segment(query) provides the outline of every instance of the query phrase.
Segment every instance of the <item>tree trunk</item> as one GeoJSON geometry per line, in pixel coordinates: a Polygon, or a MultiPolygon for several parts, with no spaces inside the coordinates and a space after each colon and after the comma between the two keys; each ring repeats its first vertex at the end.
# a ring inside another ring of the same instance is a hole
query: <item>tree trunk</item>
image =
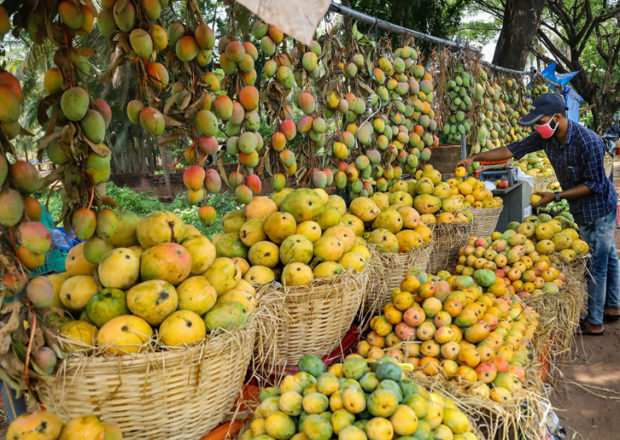
{"type": "Polygon", "coordinates": [[[503,20],[503,24],[495,50],[493,60],[493,64],[512,69],[519,70],[524,70],[532,40],[540,24],[545,1],[535,0],[506,0],[503,20]]]}
{"type": "Polygon", "coordinates": [[[162,168],[165,182],[168,194],[172,201],[175,197],[171,183],[170,176],[170,170],[168,166],[171,163],[169,151],[167,144],[163,144],[159,146],[159,147],[162,164],[162,168]]]}

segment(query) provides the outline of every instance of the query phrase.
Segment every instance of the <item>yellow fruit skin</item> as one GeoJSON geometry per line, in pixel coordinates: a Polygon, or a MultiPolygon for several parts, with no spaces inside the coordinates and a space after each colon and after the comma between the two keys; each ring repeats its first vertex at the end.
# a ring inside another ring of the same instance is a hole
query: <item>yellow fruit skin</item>
{"type": "Polygon", "coordinates": [[[206,335],[206,328],[204,322],[200,316],[194,312],[186,310],[178,310],[166,318],[161,324],[159,330],[159,337],[162,343],[167,346],[182,346],[195,344],[203,340],[206,335]]]}
{"type": "Polygon", "coordinates": [[[28,414],[23,414],[16,418],[9,426],[6,435],[6,439],[29,440],[40,440],[57,439],[61,432],[63,423],[61,419],[53,413],[46,411],[38,411],[28,414]]]}
{"type": "Polygon", "coordinates": [[[176,310],[178,303],[178,296],[174,287],[170,284],[162,280],[149,280],[136,285],[127,291],[127,305],[129,309],[133,314],[142,318],[152,325],[158,325],[169,315],[176,310]]]}
{"type": "Polygon", "coordinates": [[[63,305],[69,309],[78,311],[84,309],[90,299],[98,290],[98,288],[93,277],[88,275],[78,275],[69,278],[63,283],[60,292],[60,299],[63,305]]]}
{"type": "Polygon", "coordinates": [[[116,355],[119,354],[136,353],[141,351],[143,345],[153,337],[153,330],[149,324],[143,319],[137,316],[131,315],[122,315],[112,319],[102,326],[97,335],[97,346],[104,347],[107,353],[116,355]]]}
{"type": "Polygon", "coordinates": [[[82,350],[94,345],[97,332],[97,328],[93,325],[87,322],[77,320],[69,322],[60,329],[60,334],[69,339],[76,342],[76,344],[64,343],[63,345],[70,351],[82,350]]]}
{"type": "Polygon", "coordinates": [[[72,419],[63,427],[59,440],[84,440],[91,439],[104,440],[105,430],[103,423],[101,423],[97,417],[93,415],[89,415],[87,416],[79,416],[72,419]]]}
{"type": "Polygon", "coordinates": [[[214,288],[204,276],[195,276],[189,278],[184,281],[176,288],[178,297],[178,310],[190,310],[200,315],[204,315],[214,306],[217,299],[217,294],[214,288]]]}
{"type": "Polygon", "coordinates": [[[127,248],[117,248],[105,255],[99,263],[98,268],[99,279],[102,285],[109,288],[127,289],[134,285],[139,276],[140,264],[140,259],[135,252],[127,248]]]}

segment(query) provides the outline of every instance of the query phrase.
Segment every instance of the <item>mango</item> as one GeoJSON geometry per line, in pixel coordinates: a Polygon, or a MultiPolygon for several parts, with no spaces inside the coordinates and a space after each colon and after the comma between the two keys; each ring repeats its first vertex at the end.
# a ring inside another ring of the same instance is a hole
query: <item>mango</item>
{"type": "Polygon", "coordinates": [[[205,339],[206,334],[206,328],[205,323],[201,317],[194,312],[186,310],[178,310],[167,317],[160,325],[158,334],[160,340],[164,346],[188,346],[197,343],[205,339]]]}
{"type": "Polygon", "coordinates": [[[97,330],[95,326],[87,322],[78,320],[74,321],[70,321],[61,327],[59,333],[72,342],[68,342],[62,341],[62,344],[65,349],[69,351],[76,351],[85,349],[95,345],[97,330]]]}
{"type": "Polygon", "coordinates": [[[178,309],[192,311],[202,316],[210,310],[215,304],[217,300],[217,293],[215,289],[204,276],[193,276],[185,280],[177,287],[178,303],[178,309]]]}
{"type": "Polygon", "coordinates": [[[142,218],[139,222],[136,229],[136,234],[138,241],[142,247],[146,249],[160,243],[173,242],[180,242],[184,237],[185,231],[185,227],[181,219],[175,214],[169,211],[155,211],[142,218]]]}
{"type": "Polygon", "coordinates": [[[248,312],[240,303],[236,302],[217,303],[205,316],[204,321],[207,331],[210,332],[218,329],[231,330],[244,326],[248,319],[248,312]]]}
{"type": "Polygon", "coordinates": [[[88,275],[77,275],[69,278],[63,283],[60,292],[60,300],[65,307],[71,310],[79,311],[85,308],[88,302],[93,295],[97,293],[98,288],[93,277],[88,275]]]}
{"type": "Polygon", "coordinates": [[[40,410],[29,414],[28,413],[19,415],[9,426],[6,433],[7,439],[26,440],[26,439],[39,440],[56,440],[59,436],[62,430],[63,422],[59,417],[52,413],[47,411],[40,410]]]}
{"type": "Polygon", "coordinates": [[[10,174],[11,180],[18,190],[27,194],[37,191],[41,188],[42,182],[37,170],[30,162],[18,160],[10,166],[10,174]]]}
{"type": "Polygon", "coordinates": [[[175,288],[167,282],[162,280],[149,280],[136,285],[127,291],[127,305],[130,311],[135,315],[142,318],[151,325],[158,325],[177,308],[178,302],[178,297],[175,288]]]}
{"type": "Polygon", "coordinates": [[[164,280],[171,284],[176,285],[183,281],[190,273],[192,266],[192,259],[190,254],[187,249],[180,245],[175,243],[161,243],[145,250],[140,257],[140,275],[143,280],[164,280]]]}
{"type": "Polygon", "coordinates": [[[102,326],[97,333],[96,337],[97,345],[105,349],[106,352],[114,355],[119,354],[136,353],[142,350],[143,346],[153,337],[153,331],[150,325],[143,319],[137,316],[131,315],[122,315],[111,319],[102,326]]]}
{"type": "Polygon", "coordinates": [[[90,97],[86,91],[79,87],[73,87],[66,90],[61,96],[60,105],[64,115],[71,121],[79,121],[87,114],[90,98],[90,97]]]}
{"type": "Polygon", "coordinates": [[[44,253],[48,251],[52,244],[52,240],[50,232],[41,222],[22,222],[17,229],[17,239],[20,245],[25,247],[31,251],[38,254],[44,253]]]}
{"type": "Polygon", "coordinates": [[[125,315],[129,313],[126,303],[126,294],[122,290],[114,288],[107,288],[98,292],[91,297],[86,307],[86,314],[89,320],[98,327],[102,327],[105,323],[118,316],[125,315]]]}

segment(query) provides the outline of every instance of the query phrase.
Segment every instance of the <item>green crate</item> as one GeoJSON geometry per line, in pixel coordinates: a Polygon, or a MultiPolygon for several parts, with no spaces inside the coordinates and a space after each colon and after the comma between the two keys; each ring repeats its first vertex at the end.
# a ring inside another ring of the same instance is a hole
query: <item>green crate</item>
{"type": "Polygon", "coordinates": [[[54,248],[46,254],[45,264],[37,269],[33,270],[33,275],[48,275],[46,274],[65,272],[65,261],[69,250],[54,248]]]}

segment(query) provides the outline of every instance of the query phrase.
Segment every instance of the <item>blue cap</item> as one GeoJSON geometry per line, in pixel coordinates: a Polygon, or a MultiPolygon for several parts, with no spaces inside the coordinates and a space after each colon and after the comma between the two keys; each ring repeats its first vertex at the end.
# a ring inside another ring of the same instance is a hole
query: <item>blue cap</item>
{"type": "Polygon", "coordinates": [[[530,110],[530,112],[518,120],[519,125],[526,126],[530,126],[534,124],[545,115],[564,114],[566,107],[564,99],[561,95],[553,93],[547,93],[538,96],[534,101],[530,110]]]}

